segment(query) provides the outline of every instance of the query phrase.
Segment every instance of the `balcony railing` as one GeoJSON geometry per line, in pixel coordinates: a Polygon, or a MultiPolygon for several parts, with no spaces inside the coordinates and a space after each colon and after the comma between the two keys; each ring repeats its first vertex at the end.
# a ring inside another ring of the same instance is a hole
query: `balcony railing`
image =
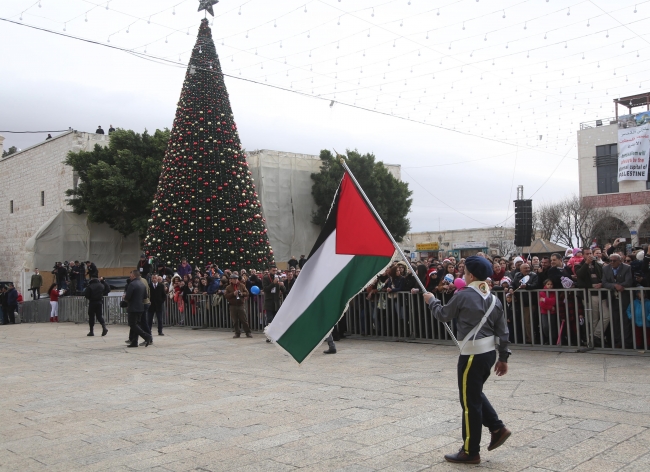
{"type": "Polygon", "coordinates": [[[591,128],[599,127],[617,123],[616,117],[612,117],[608,118],[604,118],[587,122],[580,123],[580,130],[591,128]]]}

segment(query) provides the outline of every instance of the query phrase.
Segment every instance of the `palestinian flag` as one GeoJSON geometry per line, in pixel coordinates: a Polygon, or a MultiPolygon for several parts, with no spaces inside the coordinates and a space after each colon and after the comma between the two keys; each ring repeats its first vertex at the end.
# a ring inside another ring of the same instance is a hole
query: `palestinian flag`
{"type": "Polygon", "coordinates": [[[284,349],[300,364],[320,345],[343,315],[350,300],[390,263],[395,250],[390,238],[386,233],[350,177],[346,172],[339,187],[325,225],[289,295],[282,305],[273,321],[265,330],[267,337],[284,349]]]}

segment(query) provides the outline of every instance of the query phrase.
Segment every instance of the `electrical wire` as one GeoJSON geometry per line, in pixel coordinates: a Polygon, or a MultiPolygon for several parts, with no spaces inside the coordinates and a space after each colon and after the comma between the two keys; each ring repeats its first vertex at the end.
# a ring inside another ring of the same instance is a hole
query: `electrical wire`
{"type": "MultiPolygon", "coordinates": [[[[409,122],[415,123],[434,128],[452,132],[463,135],[508,145],[515,146],[515,144],[505,141],[483,136],[476,135],[471,133],[425,122],[394,114],[377,110],[372,110],[368,108],[340,101],[333,100],[327,97],[316,96],[272,84],[264,83],[255,80],[228,74],[222,72],[224,76],[241,81],[247,82],[311,98],[329,102],[338,103],[347,107],[361,110],[380,115],[394,118],[409,122]]],[[[116,46],[63,33],[15,21],[0,17],[0,21],[4,21],[25,27],[93,44],[128,53],[149,60],[174,67],[180,67],[184,68],[186,67],[173,61],[152,56],[116,46]]],[[[555,153],[526,146],[521,146],[527,149],[553,155],[558,155],[555,153]]],[[[208,69],[202,69],[209,72],[215,72],[208,69]]]]}

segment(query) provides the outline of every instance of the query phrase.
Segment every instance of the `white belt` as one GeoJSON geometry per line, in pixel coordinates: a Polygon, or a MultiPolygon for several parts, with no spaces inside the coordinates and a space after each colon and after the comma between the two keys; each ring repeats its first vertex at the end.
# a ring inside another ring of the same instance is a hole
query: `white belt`
{"type": "MultiPolygon", "coordinates": [[[[460,355],[476,355],[492,351],[494,351],[496,347],[495,337],[492,336],[487,337],[475,340],[473,342],[465,342],[462,346],[460,355]]],[[[470,340],[466,338],[466,341],[470,340]]]]}
{"type": "Polygon", "coordinates": [[[466,336],[460,345],[461,355],[475,355],[484,353],[495,350],[496,342],[496,336],[490,336],[476,340],[476,336],[495,307],[496,301],[496,296],[492,295],[492,299],[491,304],[478,325],[473,328],[466,336]]]}

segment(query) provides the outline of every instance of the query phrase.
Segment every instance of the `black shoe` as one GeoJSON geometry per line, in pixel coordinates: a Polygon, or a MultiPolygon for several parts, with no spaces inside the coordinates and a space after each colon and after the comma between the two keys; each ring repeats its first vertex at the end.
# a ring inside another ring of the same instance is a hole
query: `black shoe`
{"type": "Polygon", "coordinates": [[[157,334],[160,336],[164,336],[165,335],[161,332],[157,334]]]}
{"type": "Polygon", "coordinates": [[[324,354],[336,354],[336,349],[331,349],[331,348],[326,351],[324,351],[324,354]]]}
{"type": "Polygon", "coordinates": [[[141,347],[145,345],[145,344],[144,340],[143,342],[139,343],[139,347],[140,345],[141,347]]]}
{"type": "Polygon", "coordinates": [[[480,463],[480,455],[476,454],[471,456],[465,453],[462,447],[457,453],[453,454],[448,454],[443,457],[449,462],[455,463],[478,464],[480,463]]]}
{"type": "Polygon", "coordinates": [[[602,348],[603,346],[601,338],[594,336],[594,347],[597,348],[602,348]]]}
{"type": "Polygon", "coordinates": [[[236,334],[232,337],[235,338],[240,338],[241,334],[236,334]]]}
{"type": "Polygon", "coordinates": [[[148,340],[145,341],[145,347],[146,347],[153,344],[153,338],[151,335],[148,340]]]}
{"type": "Polygon", "coordinates": [[[504,427],[495,432],[491,432],[491,440],[490,444],[486,450],[491,451],[502,445],[511,435],[511,431],[504,427]]]}
{"type": "Polygon", "coordinates": [[[248,338],[252,338],[253,337],[251,333],[246,333],[246,337],[248,338]]]}
{"type": "Polygon", "coordinates": [[[105,336],[108,332],[107,328],[104,326],[102,330],[102,336],[105,336]]]}
{"type": "Polygon", "coordinates": [[[266,341],[267,343],[271,343],[271,340],[267,338],[266,341]]]}
{"type": "Polygon", "coordinates": [[[136,348],[139,346],[136,344],[129,344],[125,347],[130,348],[136,348]]]}
{"type": "Polygon", "coordinates": [[[89,336],[94,336],[94,332],[92,331],[91,331],[86,335],[89,336]]]}

